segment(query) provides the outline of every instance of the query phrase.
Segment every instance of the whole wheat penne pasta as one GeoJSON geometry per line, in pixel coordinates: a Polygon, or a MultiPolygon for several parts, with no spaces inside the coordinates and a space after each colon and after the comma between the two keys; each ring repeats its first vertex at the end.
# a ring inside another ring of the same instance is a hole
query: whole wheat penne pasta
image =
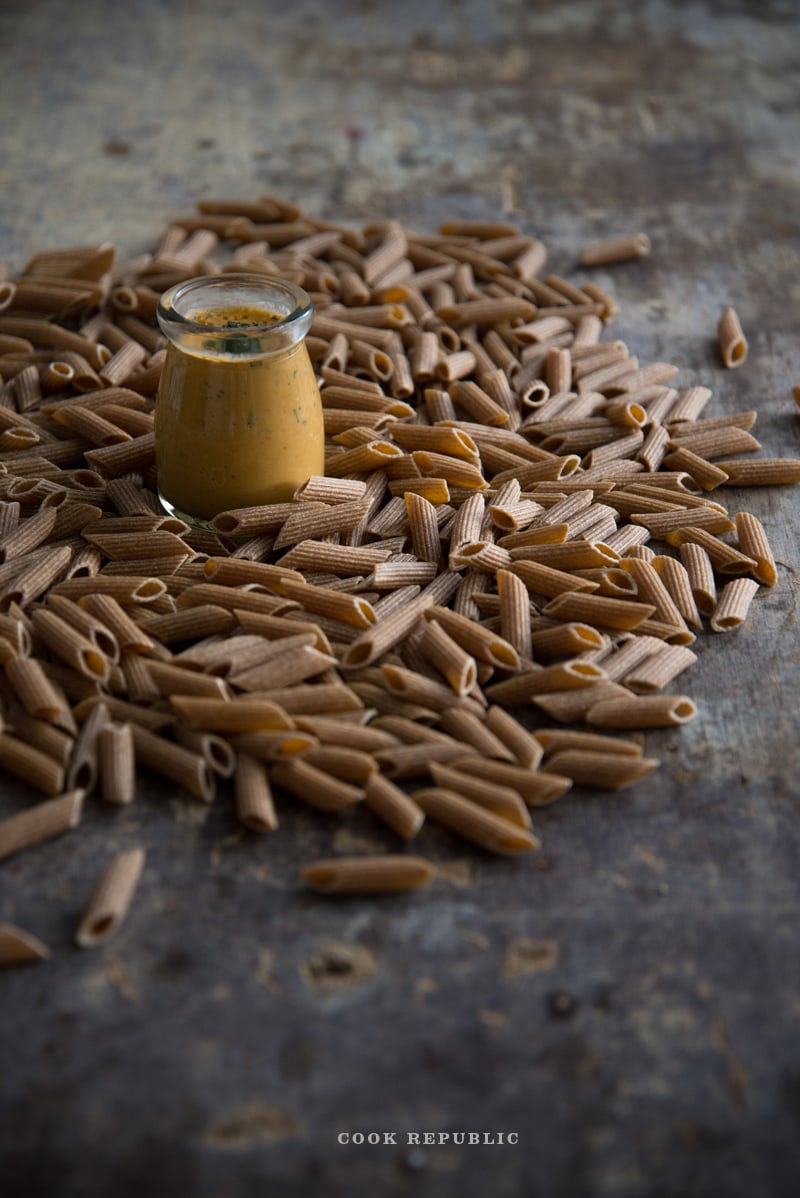
{"type": "Polygon", "coordinates": [[[46,550],[41,558],[34,559],[34,554],[28,554],[23,558],[13,560],[20,563],[22,568],[14,576],[11,581],[3,585],[0,591],[0,602],[5,609],[14,602],[21,608],[26,608],[41,595],[63,575],[73,557],[73,550],[66,546],[55,548],[46,550]]]}
{"type": "Polygon", "coordinates": [[[581,591],[590,592],[598,590],[598,584],[592,579],[584,578],[536,561],[526,560],[514,560],[509,564],[508,571],[520,578],[530,593],[534,595],[552,598],[562,594],[581,591]]]}
{"type": "Polygon", "coordinates": [[[638,634],[618,643],[603,653],[600,663],[608,679],[614,682],[619,682],[647,658],[662,649],[662,642],[654,636],[646,634],[638,634]]]}
{"type": "Polygon", "coordinates": [[[337,778],[297,757],[273,764],[270,768],[270,781],[288,793],[319,810],[334,812],[362,801],[364,796],[363,789],[337,778]]]}
{"type": "Polygon", "coordinates": [[[47,795],[56,795],[63,789],[65,774],[64,764],[48,754],[43,743],[38,748],[4,730],[0,735],[0,766],[47,795]]]}
{"type": "Polygon", "coordinates": [[[304,714],[344,714],[356,712],[364,708],[364,704],[352,688],[340,682],[319,682],[312,684],[302,684],[281,689],[276,688],[258,693],[257,699],[274,704],[290,717],[293,713],[304,714]]]}
{"type": "Polygon", "coordinates": [[[493,781],[490,788],[484,779],[471,777],[467,774],[454,769],[446,764],[432,762],[430,770],[436,785],[453,792],[487,810],[497,817],[506,820],[520,828],[530,831],[532,824],[528,809],[520,795],[516,790],[493,781]]]}
{"type": "Polygon", "coordinates": [[[762,458],[751,460],[729,460],[719,461],[715,464],[729,476],[725,485],[738,486],[780,485],[800,482],[800,459],[788,458],[762,458]]]}
{"type": "Polygon", "coordinates": [[[424,822],[424,813],[412,799],[389,779],[378,772],[374,772],[366,780],[364,794],[364,805],[379,819],[405,840],[411,839],[418,834],[424,822]]]}
{"type": "Polygon", "coordinates": [[[97,447],[108,446],[128,442],[132,439],[130,434],[112,423],[97,412],[78,405],[63,405],[53,411],[53,417],[57,423],[65,426],[97,447]]]}
{"type": "Polygon", "coordinates": [[[655,618],[678,627],[683,626],[683,618],[679,609],[673,600],[654,565],[649,561],[627,557],[620,562],[621,569],[635,580],[639,601],[653,605],[655,618]]]}
{"type": "Polygon", "coordinates": [[[57,584],[56,593],[70,599],[79,600],[85,596],[100,593],[110,595],[125,607],[143,604],[152,605],[167,592],[166,584],[159,578],[135,575],[119,576],[100,575],[89,577],[72,578],[57,584]]]}
{"type": "Polygon", "coordinates": [[[97,784],[99,773],[99,759],[98,740],[100,732],[110,721],[108,709],[103,702],[98,702],[91,710],[81,727],[73,748],[66,776],[66,784],[69,789],[81,788],[87,795],[91,793],[97,784]]]}
{"type": "Polygon", "coordinates": [[[635,628],[656,611],[652,604],[575,592],[568,592],[559,595],[549,601],[542,611],[544,615],[560,619],[579,622],[625,631],[635,628]]]}
{"type": "Polygon", "coordinates": [[[313,637],[312,643],[320,652],[329,653],[332,649],[325,634],[313,623],[282,617],[247,611],[235,608],[234,614],[244,632],[269,640],[279,641],[302,633],[309,634],[313,637]]]}
{"type": "Polygon", "coordinates": [[[321,541],[309,540],[295,545],[281,558],[281,567],[295,571],[319,570],[331,574],[346,576],[368,574],[378,562],[384,561],[391,555],[391,549],[381,545],[349,546],[333,545],[321,541]]]}
{"type": "Polygon", "coordinates": [[[751,571],[760,584],[772,587],[776,584],[777,575],[774,557],[762,524],[753,514],[746,512],[739,512],[734,517],[739,548],[744,554],[755,561],[757,566],[751,571]]]}
{"type": "Polygon", "coordinates": [[[376,751],[375,758],[383,774],[392,779],[404,780],[429,776],[432,762],[448,762],[464,755],[465,749],[462,743],[449,739],[433,743],[422,741],[415,743],[401,744],[376,751]]]}
{"type": "Polygon", "coordinates": [[[633,699],[632,693],[618,684],[610,681],[600,681],[591,686],[533,696],[533,703],[551,718],[563,723],[581,722],[590,708],[605,699],[633,699]]]}
{"type": "Polygon", "coordinates": [[[456,696],[463,697],[472,692],[477,680],[477,671],[474,657],[455,641],[437,621],[428,621],[425,626],[420,642],[420,648],[423,655],[447,681],[456,696]]]}
{"type": "Polygon", "coordinates": [[[19,705],[12,705],[6,713],[6,729],[22,741],[33,746],[65,767],[71,755],[74,738],[72,734],[55,726],[47,721],[30,716],[19,705]]]}
{"type": "Polygon", "coordinates": [[[504,742],[494,734],[485,721],[472,712],[459,709],[451,709],[442,713],[439,720],[439,726],[449,735],[488,758],[515,762],[516,758],[504,742]]]}
{"type": "Polygon", "coordinates": [[[487,483],[478,466],[458,458],[425,450],[414,450],[411,455],[413,463],[422,476],[444,479],[451,488],[456,487],[470,491],[487,489],[487,483]]]}
{"type": "Polygon", "coordinates": [[[528,589],[525,583],[517,574],[505,569],[497,569],[496,580],[500,603],[500,633],[505,640],[512,644],[522,658],[530,658],[532,654],[532,638],[530,601],[528,589]]]}
{"type": "Polygon", "coordinates": [[[86,451],[85,456],[91,468],[96,469],[103,474],[119,476],[132,471],[145,469],[153,465],[155,458],[155,434],[150,432],[123,443],[94,448],[86,451]]]}
{"type": "Polygon", "coordinates": [[[655,652],[647,657],[623,677],[623,684],[636,693],[643,694],[661,690],[681,672],[697,660],[696,655],[687,646],[678,644],[668,645],[664,644],[655,652]]]}
{"type": "Polygon", "coordinates": [[[200,696],[172,694],[170,698],[170,704],[182,719],[191,727],[213,732],[278,731],[290,731],[293,725],[283,708],[275,702],[257,697],[238,697],[234,700],[211,699],[200,696]]]}
{"type": "Polygon", "coordinates": [[[543,729],[537,731],[534,736],[541,746],[547,760],[552,754],[570,750],[586,751],[593,754],[604,753],[615,755],[627,755],[637,758],[642,758],[642,746],[636,742],[628,739],[609,736],[604,734],[562,729],[543,729]]]}
{"type": "Polygon", "coordinates": [[[268,661],[243,671],[232,674],[230,679],[231,685],[250,692],[258,692],[267,687],[289,687],[303,682],[310,678],[324,674],[328,669],[336,664],[337,659],[332,655],[321,653],[308,643],[296,648],[286,643],[286,648],[268,661]]]}
{"type": "Polygon", "coordinates": [[[15,657],[6,662],[4,668],[5,675],[24,710],[32,717],[45,720],[52,720],[58,717],[65,707],[65,700],[48,677],[38,659],[23,657],[15,657]]]}
{"type": "Polygon", "coordinates": [[[266,765],[261,761],[245,753],[240,752],[237,757],[236,768],[234,777],[237,813],[241,822],[254,831],[263,833],[276,830],[279,822],[276,813],[266,765]]]}
{"type": "Polygon", "coordinates": [[[45,944],[32,934],[17,926],[8,922],[1,922],[0,927],[0,966],[35,962],[48,959],[51,954],[50,950],[45,944]]]}
{"type": "Polygon", "coordinates": [[[231,611],[213,604],[204,603],[174,612],[148,617],[145,627],[147,632],[162,644],[167,645],[194,639],[200,637],[228,632],[236,626],[238,617],[231,611]]]}
{"type": "Polygon", "coordinates": [[[117,933],[127,914],[142,873],[146,854],[141,847],[117,854],[103,872],[95,887],[76,933],[76,943],[83,948],[93,948],[106,942],[117,933]]]}
{"type": "Polygon", "coordinates": [[[86,539],[100,548],[107,557],[133,563],[141,559],[186,555],[190,549],[184,541],[173,533],[162,529],[154,529],[137,533],[107,533],[84,530],[83,534],[86,539]]]}
{"type": "Polygon", "coordinates": [[[391,589],[418,584],[423,586],[433,580],[437,573],[437,566],[436,562],[414,560],[408,561],[390,561],[376,564],[370,577],[370,584],[377,590],[391,589]]]}
{"type": "Polygon", "coordinates": [[[367,628],[376,623],[377,617],[370,603],[361,596],[347,594],[324,587],[311,585],[303,581],[298,582],[290,579],[284,583],[284,590],[288,598],[297,600],[306,612],[310,612],[360,628],[367,628]]]}
{"type": "Polygon", "coordinates": [[[0,542],[0,563],[4,563],[28,553],[48,539],[56,523],[56,511],[52,508],[47,508],[19,522],[14,531],[0,542]]]}
{"type": "MultiPolygon", "coordinates": [[[[79,602],[79,609],[93,617],[107,629],[115,643],[124,650],[144,653],[153,650],[155,642],[130,616],[112,594],[97,593],[84,596],[79,602]]],[[[105,643],[104,639],[99,642],[98,647],[105,643]]]]}
{"type": "Polygon", "coordinates": [[[80,633],[76,628],[46,608],[40,608],[32,613],[33,626],[37,637],[58,659],[87,676],[103,681],[108,678],[110,663],[94,644],[80,633]]]}
{"type": "Polygon", "coordinates": [[[437,515],[434,505],[422,496],[411,492],[406,492],[404,498],[411,539],[412,550],[415,556],[422,561],[432,562],[438,565],[442,562],[442,552],[437,515]]]}
{"type": "Polygon", "coordinates": [[[379,770],[378,764],[370,753],[353,746],[326,744],[313,746],[304,755],[304,761],[338,778],[359,784],[365,785],[370,776],[379,770]]]}
{"type": "Polygon", "coordinates": [[[76,790],[33,805],[22,812],[0,821],[0,859],[60,835],[76,827],[80,821],[84,795],[82,791],[76,790]]]}
{"type": "Polygon", "coordinates": [[[433,866],[425,859],[417,856],[393,854],[384,854],[371,856],[346,857],[318,860],[305,867],[302,872],[303,880],[313,889],[324,894],[372,894],[405,892],[426,885],[434,874],[433,866]]]}
{"type": "Polygon", "coordinates": [[[243,752],[262,761],[269,762],[282,761],[310,751],[316,744],[315,738],[310,734],[296,731],[251,731],[226,734],[228,742],[236,754],[243,752]]]}
{"type": "Polygon", "coordinates": [[[333,505],[342,503],[355,502],[363,498],[366,491],[366,483],[361,480],[343,478],[334,480],[321,476],[312,476],[303,484],[297,488],[294,498],[298,500],[309,501],[315,501],[333,505]]]}
{"type": "Polygon", "coordinates": [[[235,771],[237,755],[229,740],[212,733],[193,730],[178,722],[174,730],[175,738],[180,745],[204,757],[213,771],[220,776],[227,778],[232,777],[235,771]]]}
{"type": "MultiPolygon", "coordinates": [[[[215,778],[205,758],[134,723],[132,724],[136,762],[149,768],[176,783],[199,800],[209,803],[213,800],[215,792],[215,778]]],[[[197,702],[215,702],[201,699],[197,702]]]]}
{"type": "Polygon", "coordinates": [[[234,587],[213,583],[200,583],[189,586],[178,595],[177,604],[179,608],[192,608],[210,605],[230,611],[237,610],[248,610],[270,615],[284,614],[294,608],[294,602],[286,598],[268,594],[257,588],[261,584],[250,584],[234,587]]]}
{"type": "MultiPolygon", "coordinates": [[[[697,630],[703,626],[693,590],[691,579],[685,566],[675,558],[665,555],[658,555],[651,560],[653,565],[687,627],[697,630]]],[[[705,551],[701,550],[707,559],[705,551]]],[[[713,572],[711,576],[713,586],[713,572]]]]}
{"type": "Polygon", "coordinates": [[[710,628],[716,632],[727,632],[740,627],[746,618],[751,602],[758,590],[760,584],[753,579],[737,578],[725,584],[719,594],[716,605],[710,619],[710,628]]]}
{"type": "Polygon", "coordinates": [[[616,790],[635,784],[654,770],[659,764],[658,760],[636,756],[601,751],[597,752],[590,749],[566,748],[555,752],[547,760],[548,767],[573,781],[576,785],[593,788],[616,790]]]}
{"type": "Polygon", "coordinates": [[[465,756],[451,763],[455,771],[483,779],[490,783],[503,785],[517,791],[528,806],[538,806],[549,805],[571,788],[571,780],[540,770],[535,770],[515,764],[472,756],[465,756]]]}
{"type": "MultiPolygon", "coordinates": [[[[561,543],[524,545],[510,550],[513,561],[512,570],[519,561],[530,561],[561,571],[619,566],[619,558],[615,551],[609,550],[603,543],[595,543],[581,539],[561,543]]],[[[588,587],[578,588],[574,589],[593,589],[588,587]]]]}
{"type": "Polygon", "coordinates": [[[717,328],[717,336],[723,362],[726,367],[732,368],[741,366],[746,359],[748,351],[748,344],[743,332],[738,315],[733,307],[726,307],[719,320],[717,328]]]}
{"type": "Polygon", "coordinates": [[[218,514],[212,521],[213,528],[218,532],[227,536],[237,537],[261,535],[279,529],[294,511],[296,504],[287,502],[268,505],[259,505],[234,509],[218,514]]]}
{"type": "Polygon", "coordinates": [[[425,620],[435,619],[464,650],[478,660],[485,662],[492,666],[514,671],[520,667],[519,655],[516,649],[501,636],[442,606],[435,605],[425,611],[425,620]]]}
{"type": "Polygon", "coordinates": [[[411,601],[385,615],[381,613],[377,623],[363,632],[347,647],[342,656],[340,665],[346,670],[359,668],[371,664],[406,637],[412,628],[432,604],[432,596],[422,593],[411,601]]]}
{"type": "Polygon", "coordinates": [[[406,701],[419,704],[433,711],[445,711],[455,705],[471,707],[480,710],[480,705],[467,696],[455,696],[451,687],[419,673],[391,663],[386,663],[381,668],[383,684],[391,693],[406,701]]]}
{"type": "Polygon", "coordinates": [[[570,656],[599,648],[603,645],[605,638],[599,631],[587,624],[577,622],[557,623],[544,627],[533,627],[532,636],[532,646],[534,657],[538,660],[547,661],[560,657],[570,656]]]}
{"type": "Polygon", "coordinates": [[[462,795],[438,785],[414,792],[412,796],[429,818],[489,852],[511,855],[532,850],[540,847],[540,842],[531,831],[498,816],[462,795]]]}
{"type": "Polygon", "coordinates": [[[456,380],[449,385],[448,392],[451,399],[470,419],[478,424],[494,427],[509,425],[509,411],[494,399],[478,384],[469,380],[456,380]]]}
{"type": "Polygon", "coordinates": [[[649,254],[650,250],[650,240],[643,232],[629,235],[598,240],[587,245],[583,248],[580,258],[581,265],[588,267],[622,262],[640,258],[649,254]]]}
{"type": "Polygon", "coordinates": [[[697,707],[687,696],[658,694],[605,700],[599,702],[589,709],[585,717],[588,723],[601,727],[636,728],[666,727],[686,723],[697,715],[697,707]]]}
{"type": "Polygon", "coordinates": [[[295,718],[296,726],[314,736],[320,744],[331,744],[370,752],[377,749],[390,747],[397,743],[397,738],[388,732],[376,727],[346,723],[336,716],[313,715],[300,715],[295,718]]]}
{"type": "Polygon", "coordinates": [[[488,699],[510,706],[526,705],[534,698],[543,694],[593,686],[605,680],[607,675],[602,667],[592,662],[575,659],[570,661],[524,671],[489,686],[486,691],[488,699]]]}
{"type": "Polygon", "coordinates": [[[120,723],[105,723],[98,731],[96,746],[102,796],[105,801],[122,805],[126,805],[134,800],[136,780],[133,726],[127,722],[120,723]]]}
{"type": "MultiPolygon", "coordinates": [[[[723,574],[742,574],[750,572],[757,564],[754,560],[735,548],[723,542],[703,528],[696,526],[678,529],[667,535],[667,541],[680,549],[682,559],[689,570],[689,563],[684,554],[683,546],[687,543],[692,543],[700,546],[705,550],[714,570],[723,574]]],[[[705,614],[696,593],[701,614],[705,614]]]]}

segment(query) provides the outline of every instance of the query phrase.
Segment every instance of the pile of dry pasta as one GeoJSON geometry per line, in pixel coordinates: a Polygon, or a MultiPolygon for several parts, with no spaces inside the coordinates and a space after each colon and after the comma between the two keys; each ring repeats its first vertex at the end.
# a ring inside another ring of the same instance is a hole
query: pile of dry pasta
{"type": "MultiPolygon", "coordinates": [[[[331,813],[361,803],[408,847],[430,820],[492,853],[517,854],[538,848],[529,809],[558,800],[572,785],[614,789],[637,782],[657,765],[625,731],[683,724],[697,712],[675,681],[696,659],[691,646],[705,625],[720,633],[740,625],[758,588],[775,584],[775,565],[763,527],[751,513],[730,515],[713,490],[800,481],[800,461],[752,456],[754,410],[704,418],[708,387],[674,388],[675,366],[637,361],[624,343],[603,336],[616,311],[614,300],[590,280],[576,285],[545,271],[546,248],[513,224],[452,221],[430,236],[411,233],[393,219],[356,231],[309,217],[280,199],[205,202],[167,228],[154,254],[118,263],[113,245],[43,251],[0,288],[0,552],[1,766],[47,797],[0,821],[0,859],[77,826],[85,798],[125,805],[134,799],[138,771],[155,771],[206,804],[226,778],[241,822],[261,834],[278,827],[274,791],[331,813]],[[282,276],[305,287],[316,304],[308,345],[320,381],[328,446],[325,477],[312,477],[288,503],[223,512],[210,531],[194,530],[162,511],[155,492],[153,406],[165,350],[154,316],[161,290],[198,274],[243,271],[282,276]]],[[[305,866],[304,881],[326,893],[400,890],[420,886],[435,872],[426,858],[400,850],[384,856],[336,857],[305,866]]],[[[136,847],[114,859],[97,885],[76,937],[82,945],[99,944],[118,928],[143,868],[143,852],[136,847]]],[[[29,931],[0,924],[0,962],[42,958],[49,951],[29,931]]],[[[645,255],[649,242],[642,234],[586,247],[583,266],[645,255]]],[[[723,361],[740,366],[748,347],[731,308],[718,326],[723,361]]]]}

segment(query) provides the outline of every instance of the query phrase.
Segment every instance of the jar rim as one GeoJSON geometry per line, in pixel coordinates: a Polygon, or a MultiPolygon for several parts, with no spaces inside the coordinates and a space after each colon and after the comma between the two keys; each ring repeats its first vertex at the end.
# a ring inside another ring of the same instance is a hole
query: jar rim
{"type": "Polygon", "coordinates": [[[176,304],[187,295],[202,288],[223,284],[257,287],[262,292],[269,289],[282,293],[293,304],[291,312],[279,314],[280,319],[267,321],[262,324],[248,324],[245,328],[249,336],[258,337],[263,334],[275,333],[301,321],[310,319],[313,313],[313,304],[310,297],[301,287],[281,277],[243,272],[227,272],[220,274],[199,276],[176,283],[162,294],[157,304],[157,320],[166,333],[165,324],[178,327],[183,333],[194,333],[205,337],[223,336],[231,331],[229,326],[211,324],[193,320],[179,310],[176,304]]]}

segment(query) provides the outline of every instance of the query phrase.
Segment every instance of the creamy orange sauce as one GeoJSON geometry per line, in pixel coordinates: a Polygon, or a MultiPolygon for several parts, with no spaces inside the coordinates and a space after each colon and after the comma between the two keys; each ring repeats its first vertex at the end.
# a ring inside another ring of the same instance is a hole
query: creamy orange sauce
{"type": "MultiPolygon", "coordinates": [[[[169,344],[159,387],[156,414],[156,460],[159,491],[166,500],[182,512],[205,521],[228,509],[289,500],[296,487],[315,474],[324,474],[324,431],[320,398],[314,371],[304,342],[264,357],[235,357],[234,341],[229,356],[203,356],[201,338],[190,352],[169,344]]],[[[190,319],[216,328],[230,328],[233,338],[237,327],[263,325],[280,317],[261,309],[232,307],[190,313],[190,319]]],[[[216,333],[216,347],[222,334],[216,333]]]]}

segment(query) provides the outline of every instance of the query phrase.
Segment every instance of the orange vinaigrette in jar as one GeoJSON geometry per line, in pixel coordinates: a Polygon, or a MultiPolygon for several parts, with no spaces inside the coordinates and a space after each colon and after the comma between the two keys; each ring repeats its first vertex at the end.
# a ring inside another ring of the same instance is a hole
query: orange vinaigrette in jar
{"type": "Polygon", "coordinates": [[[324,428],[320,394],[305,342],[314,307],[303,289],[282,280],[257,275],[223,274],[186,281],[165,292],[158,304],[158,322],[169,341],[156,402],[156,465],[159,496],[164,507],[189,523],[204,525],[222,511],[289,500],[296,488],[313,475],[324,474],[324,428]]]}

